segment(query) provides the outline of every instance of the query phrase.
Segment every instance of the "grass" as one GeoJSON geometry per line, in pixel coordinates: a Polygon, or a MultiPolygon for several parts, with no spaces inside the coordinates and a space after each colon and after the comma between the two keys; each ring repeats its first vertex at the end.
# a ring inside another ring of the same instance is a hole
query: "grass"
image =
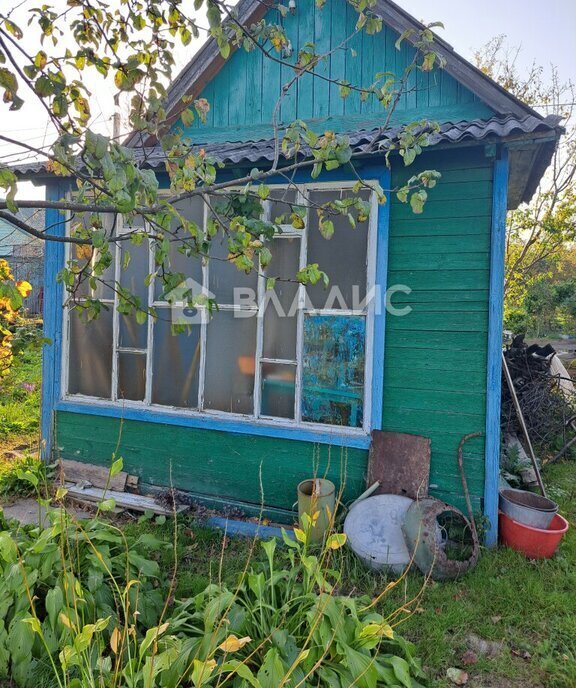
{"type": "MultiPolygon", "coordinates": [[[[383,601],[383,610],[391,612],[405,605],[409,611],[399,629],[403,636],[414,642],[431,678],[432,688],[446,688],[446,670],[451,667],[462,668],[470,674],[469,686],[520,688],[574,688],[576,684],[576,531],[572,529],[564,540],[556,557],[546,561],[530,561],[505,547],[493,552],[484,552],[476,569],[464,578],[454,582],[429,584],[421,597],[423,577],[412,571],[383,601]],[[502,652],[495,658],[479,656],[477,662],[467,667],[462,661],[466,651],[470,649],[470,633],[484,640],[502,643],[502,652]]],[[[228,537],[183,518],[178,525],[178,553],[177,596],[192,596],[219,577],[232,587],[250,555],[251,541],[228,537]]],[[[567,462],[549,468],[545,473],[551,496],[560,502],[562,512],[572,523],[576,523],[576,462],[567,462]]],[[[385,576],[367,571],[349,551],[341,564],[345,579],[343,593],[376,596],[389,581],[385,576]]],[[[169,538],[174,534],[170,520],[161,526],[152,520],[125,525],[126,531],[151,531],[169,538]]],[[[171,555],[165,555],[162,565],[169,567],[174,563],[171,555]]],[[[261,557],[257,545],[253,556],[261,557]]]]}
{"type": "MultiPolygon", "coordinates": [[[[564,540],[556,557],[550,561],[532,562],[506,548],[484,553],[476,569],[463,579],[452,583],[430,584],[416,603],[410,604],[422,592],[423,578],[413,571],[384,600],[384,609],[391,612],[407,604],[407,615],[399,631],[414,642],[431,678],[432,688],[446,688],[446,670],[451,667],[465,668],[471,676],[468,686],[488,688],[574,688],[576,684],[576,460],[545,468],[544,476],[551,496],[560,503],[561,512],[574,524],[564,540]],[[483,639],[504,643],[502,652],[495,658],[479,657],[477,663],[466,667],[461,659],[469,648],[471,632],[483,639]]],[[[177,523],[177,558],[178,564],[176,597],[193,596],[219,577],[232,587],[251,554],[251,543],[244,540],[227,538],[186,516],[177,523]]],[[[0,459],[4,447],[20,443],[32,446],[37,438],[39,410],[40,353],[31,349],[19,359],[11,375],[0,384],[0,459]]],[[[349,551],[343,559],[344,593],[377,595],[389,581],[383,576],[367,571],[349,551]]],[[[152,532],[172,539],[174,524],[169,521],[143,519],[138,522],[122,522],[127,532],[152,532]]],[[[162,566],[173,567],[174,558],[169,554],[162,554],[162,566]]],[[[0,489],[3,475],[10,467],[0,462],[0,489]]],[[[252,556],[261,557],[260,549],[257,545],[252,556]]]]}
{"type": "Polygon", "coordinates": [[[32,444],[36,442],[39,425],[41,370],[41,348],[35,346],[20,354],[8,375],[0,380],[0,446],[5,447],[10,441],[22,444],[32,444]]]}

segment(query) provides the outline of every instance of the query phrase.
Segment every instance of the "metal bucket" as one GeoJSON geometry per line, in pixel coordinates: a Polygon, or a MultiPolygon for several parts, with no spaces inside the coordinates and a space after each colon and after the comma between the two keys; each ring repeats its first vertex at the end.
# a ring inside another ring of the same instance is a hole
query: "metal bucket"
{"type": "Polygon", "coordinates": [[[307,514],[312,519],[317,512],[318,516],[315,523],[308,532],[309,542],[318,543],[322,541],[333,523],[335,513],[335,500],[336,486],[328,479],[310,479],[301,482],[298,486],[298,508],[300,527],[306,529],[302,519],[303,514],[307,514]]]}
{"type": "Polygon", "coordinates": [[[499,507],[501,511],[515,521],[528,526],[546,530],[552,521],[558,510],[558,505],[554,502],[542,496],[527,491],[507,489],[500,491],[499,507]]]}

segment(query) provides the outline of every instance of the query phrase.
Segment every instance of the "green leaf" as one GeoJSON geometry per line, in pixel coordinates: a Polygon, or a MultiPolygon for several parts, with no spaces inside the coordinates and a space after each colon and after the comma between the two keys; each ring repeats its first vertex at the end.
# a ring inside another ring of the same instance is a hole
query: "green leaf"
{"type": "Polygon", "coordinates": [[[114,461],[110,469],[110,477],[113,477],[123,470],[123,459],[124,458],[120,457],[114,461]]]}
{"type": "Polygon", "coordinates": [[[101,500],[98,504],[98,506],[101,511],[112,511],[116,506],[116,501],[112,498],[107,498],[109,499],[101,500]]]}

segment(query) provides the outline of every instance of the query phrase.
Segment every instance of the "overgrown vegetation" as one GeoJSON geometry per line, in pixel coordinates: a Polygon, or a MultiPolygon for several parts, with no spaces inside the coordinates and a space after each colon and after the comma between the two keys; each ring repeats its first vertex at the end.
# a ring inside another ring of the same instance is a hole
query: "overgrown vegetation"
{"type": "MultiPolygon", "coordinates": [[[[397,614],[385,617],[375,609],[388,589],[376,598],[339,596],[339,551],[345,543],[344,535],[332,534],[320,551],[310,552],[305,531],[296,530],[296,541],[284,536],[285,553],[279,563],[276,540],[263,543],[264,562],[251,562],[250,549],[239,579],[229,588],[222,580],[222,557],[217,577],[199,595],[175,600],[174,591],[178,562],[178,527],[171,539],[153,536],[150,532],[128,533],[97,516],[89,521],[75,522],[62,507],[49,511],[50,526],[42,528],[0,522],[0,677],[11,677],[19,687],[37,685],[82,688],[115,686],[175,688],[180,685],[273,688],[279,686],[358,687],[397,686],[417,688],[425,678],[412,646],[397,635],[390,624],[397,614]],[[159,565],[162,552],[172,556],[172,571],[159,565]]],[[[64,499],[66,491],[60,487],[55,499],[64,499]]],[[[107,509],[113,505],[107,499],[99,507],[107,509]]],[[[120,470],[121,463],[116,461],[112,470],[120,470]]]]}

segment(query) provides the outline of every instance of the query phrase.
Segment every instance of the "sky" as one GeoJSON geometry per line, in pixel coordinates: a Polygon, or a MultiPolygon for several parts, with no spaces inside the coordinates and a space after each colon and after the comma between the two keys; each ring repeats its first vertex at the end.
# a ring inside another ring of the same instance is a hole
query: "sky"
{"type": "MultiPolygon", "coordinates": [[[[466,58],[472,59],[475,51],[499,34],[505,34],[507,46],[521,48],[517,62],[520,67],[528,67],[534,62],[547,66],[552,64],[557,65],[562,80],[576,80],[576,0],[500,0],[395,0],[417,18],[426,22],[443,21],[445,29],[438,29],[439,34],[466,58]]],[[[45,141],[47,132],[44,114],[36,105],[27,105],[20,112],[12,113],[0,108],[0,121],[4,135],[25,139],[39,146],[45,141]]],[[[112,119],[111,92],[105,85],[101,85],[95,90],[92,105],[94,127],[102,133],[111,135],[112,119]]],[[[181,50],[177,56],[179,70],[198,47],[198,42],[193,42],[186,53],[181,50]]],[[[27,198],[41,198],[44,191],[29,184],[25,188],[27,198]]],[[[0,156],[8,153],[12,149],[0,141],[0,156]]],[[[18,19],[23,26],[27,22],[23,18],[24,5],[18,19]]],[[[28,6],[36,6],[36,0],[29,0],[28,6]]],[[[297,2],[311,2],[314,0],[297,0],[297,2]]],[[[184,0],[191,5],[193,0],[184,0]]]]}
{"type": "Polygon", "coordinates": [[[428,22],[443,21],[446,30],[439,30],[440,35],[469,60],[476,50],[497,34],[506,34],[508,45],[521,47],[519,64],[530,65],[534,60],[543,65],[556,64],[562,77],[567,80],[571,78],[576,81],[576,0],[485,0],[394,0],[418,19],[428,22]]]}

